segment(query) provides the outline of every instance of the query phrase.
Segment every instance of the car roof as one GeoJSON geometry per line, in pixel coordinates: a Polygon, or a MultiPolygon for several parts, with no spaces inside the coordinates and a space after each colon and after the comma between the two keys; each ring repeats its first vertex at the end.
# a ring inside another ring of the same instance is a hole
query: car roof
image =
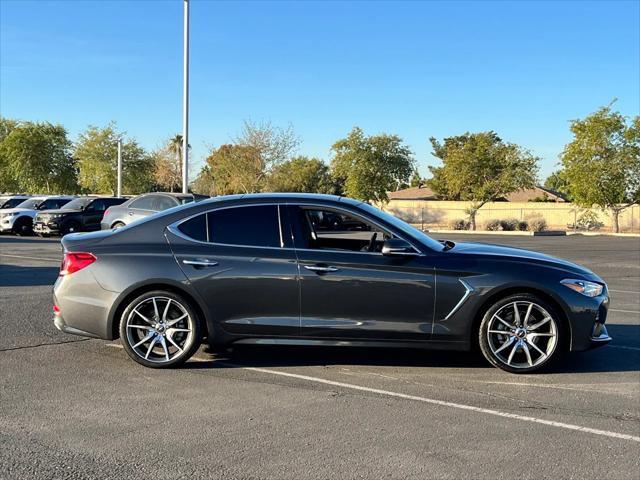
{"type": "Polygon", "coordinates": [[[229,201],[237,201],[240,203],[255,201],[263,202],[268,201],[303,202],[338,202],[350,205],[358,205],[364,202],[358,200],[336,195],[309,193],[281,192],[273,192],[269,193],[259,193],[245,194],[229,195],[213,197],[200,203],[224,202],[229,201]]]}

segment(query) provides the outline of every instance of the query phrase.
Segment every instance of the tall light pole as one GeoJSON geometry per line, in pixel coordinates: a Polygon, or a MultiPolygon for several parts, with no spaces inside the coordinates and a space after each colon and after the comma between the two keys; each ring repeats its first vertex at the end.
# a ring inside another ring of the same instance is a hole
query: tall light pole
{"type": "Polygon", "coordinates": [[[183,152],[182,173],[182,193],[188,193],[188,130],[189,124],[188,120],[189,98],[189,0],[183,0],[184,33],[183,46],[183,141],[182,148],[183,152]]]}
{"type": "Polygon", "coordinates": [[[122,140],[120,137],[117,142],[117,197],[122,197],[122,140]]]}

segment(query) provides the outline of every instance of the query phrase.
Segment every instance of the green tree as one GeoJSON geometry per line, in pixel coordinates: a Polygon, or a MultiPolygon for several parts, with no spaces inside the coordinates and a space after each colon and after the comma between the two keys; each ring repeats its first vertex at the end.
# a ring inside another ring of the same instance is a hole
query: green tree
{"type": "Polygon", "coordinates": [[[423,185],[424,181],[425,180],[421,177],[419,172],[417,168],[416,168],[413,173],[411,177],[409,185],[411,186],[409,187],[419,187],[423,185]]]}
{"type": "Polygon", "coordinates": [[[275,166],[267,176],[265,190],[275,192],[297,192],[320,193],[335,193],[336,188],[327,166],[321,159],[298,156],[275,166]]]}
{"type": "Polygon", "coordinates": [[[4,119],[0,124],[0,163],[1,173],[0,188],[30,192],[57,193],[74,193],[78,191],[76,166],[71,153],[71,144],[67,137],[67,133],[64,127],[46,122],[17,122],[4,119]]]}
{"type": "Polygon", "coordinates": [[[181,191],[182,185],[182,164],[183,160],[182,149],[182,135],[178,134],[168,139],[162,147],[151,153],[154,163],[154,178],[156,186],[159,190],[172,192],[177,191],[181,191]]]}
{"type": "Polygon", "coordinates": [[[570,201],[572,200],[571,194],[570,194],[568,182],[562,170],[559,170],[552,173],[546,178],[544,183],[544,187],[560,194],[566,199],[570,201]]]}
{"type": "Polygon", "coordinates": [[[439,167],[429,167],[433,177],[427,183],[442,199],[470,201],[471,205],[468,211],[471,230],[476,230],[476,213],[485,203],[497,200],[514,191],[535,187],[538,159],[528,151],[512,143],[503,142],[495,132],[490,132],[471,133],[445,138],[442,144],[434,138],[430,139],[433,149],[433,155],[441,160],[443,165],[439,167]]]}
{"type": "Polygon", "coordinates": [[[395,190],[401,185],[409,180],[413,171],[415,162],[410,149],[403,143],[401,138],[395,135],[382,134],[373,136],[365,136],[363,131],[356,126],[346,138],[336,141],[332,147],[334,155],[331,165],[332,173],[343,187],[346,195],[366,201],[388,202],[387,192],[395,190]]]}
{"type": "Polygon", "coordinates": [[[104,127],[89,126],[79,137],[74,155],[78,163],[79,171],[79,183],[84,190],[93,193],[106,193],[115,195],[117,191],[117,144],[118,138],[123,138],[122,150],[123,178],[123,194],[137,194],[149,191],[154,186],[154,159],[132,139],[125,139],[123,133],[117,131],[115,123],[111,123],[104,127]]]}
{"type": "Polygon", "coordinates": [[[619,232],[619,218],[620,212],[632,205],[640,202],[640,117],[636,116],[631,120],[617,112],[613,111],[610,105],[602,108],[582,119],[573,120],[570,127],[574,138],[565,148],[560,158],[563,169],[562,175],[566,178],[570,192],[575,202],[584,207],[598,206],[609,211],[612,217],[614,232],[619,232]]]}
{"type": "Polygon", "coordinates": [[[227,144],[213,150],[206,160],[205,174],[213,184],[214,194],[219,195],[238,193],[253,193],[261,191],[263,184],[265,169],[263,158],[255,148],[249,146],[233,144],[227,144]]]}

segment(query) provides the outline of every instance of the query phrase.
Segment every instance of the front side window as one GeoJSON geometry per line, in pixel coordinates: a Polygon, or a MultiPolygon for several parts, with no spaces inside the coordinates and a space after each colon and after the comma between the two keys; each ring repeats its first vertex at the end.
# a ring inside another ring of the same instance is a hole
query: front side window
{"type": "Polygon", "coordinates": [[[228,245],[264,247],[281,247],[280,223],[277,206],[273,205],[253,206],[225,208],[196,216],[180,224],[177,228],[186,236],[195,240],[228,245]]]}
{"type": "Polygon", "coordinates": [[[296,244],[299,248],[325,250],[335,250],[377,253],[381,252],[384,240],[394,237],[391,233],[385,231],[379,227],[361,218],[349,213],[333,209],[314,207],[305,207],[299,206],[292,209],[296,224],[296,244]]]}
{"type": "Polygon", "coordinates": [[[42,210],[57,209],[61,208],[64,205],[70,202],[71,199],[50,199],[46,200],[37,207],[38,210],[42,210]]]}

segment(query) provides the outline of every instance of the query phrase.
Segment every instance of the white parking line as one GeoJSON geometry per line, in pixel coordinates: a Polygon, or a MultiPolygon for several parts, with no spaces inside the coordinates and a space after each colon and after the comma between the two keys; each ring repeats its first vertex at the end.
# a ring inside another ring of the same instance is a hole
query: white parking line
{"type": "Polygon", "coordinates": [[[617,293],[629,293],[633,294],[640,295],[640,292],[638,291],[619,290],[610,289],[607,291],[617,293]]]}
{"type": "Polygon", "coordinates": [[[621,349],[632,350],[636,351],[640,351],[640,348],[636,347],[625,346],[617,345],[608,345],[608,347],[616,348],[621,349]]]}
{"type": "Polygon", "coordinates": [[[346,383],[333,381],[321,378],[267,369],[224,363],[224,365],[267,374],[293,378],[348,389],[368,392],[388,396],[421,402],[435,405],[491,415],[550,426],[618,439],[640,442],[640,437],[632,435],[580,426],[566,423],[558,422],[501,411],[423,397],[367,387],[346,383]]]}
{"type": "Polygon", "coordinates": [[[0,256],[4,257],[19,258],[35,260],[48,261],[59,263],[60,263],[60,259],[56,259],[40,257],[35,257],[18,255],[4,254],[0,254],[0,256]]]}
{"type": "Polygon", "coordinates": [[[609,309],[609,312],[628,313],[633,313],[640,314],[640,311],[631,310],[613,309],[609,309]]]}

